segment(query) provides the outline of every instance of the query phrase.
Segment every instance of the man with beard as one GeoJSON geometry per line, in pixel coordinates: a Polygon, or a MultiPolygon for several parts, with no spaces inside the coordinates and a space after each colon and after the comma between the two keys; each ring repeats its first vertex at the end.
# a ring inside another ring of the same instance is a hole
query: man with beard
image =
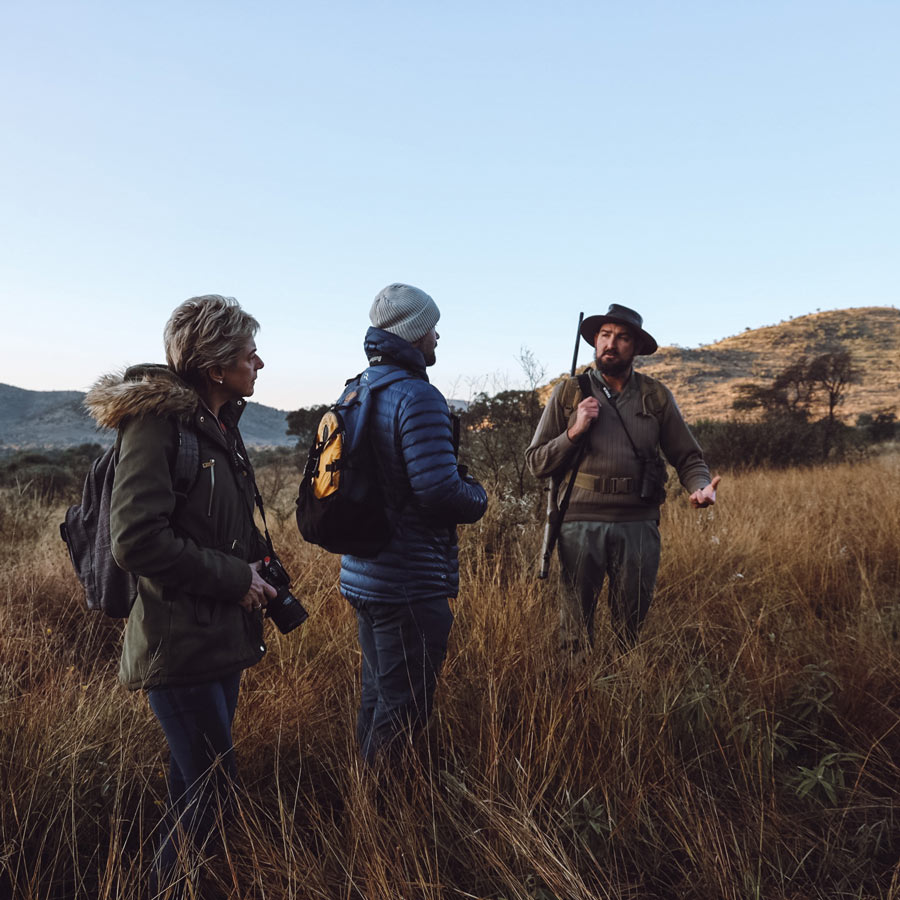
{"type": "Polygon", "coordinates": [[[605,576],[609,577],[609,601],[612,623],[623,648],[634,644],[652,599],[660,556],[659,507],[665,496],[665,469],[659,457],[660,449],[690,495],[690,504],[697,509],[714,504],[719,478],[711,479],[702,451],[686,425],[670,391],[658,381],[633,370],[633,357],[655,353],[658,343],[643,329],[642,316],[626,307],[613,303],[606,314],[585,318],[580,335],[596,349],[596,359],[588,374],[563,380],[549,399],[525,459],[535,477],[557,479],[563,497],[574,464],[583,450],[558,544],[565,589],[559,598],[562,648],[579,656],[584,649],[584,637],[593,646],[595,608],[605,576]]]}

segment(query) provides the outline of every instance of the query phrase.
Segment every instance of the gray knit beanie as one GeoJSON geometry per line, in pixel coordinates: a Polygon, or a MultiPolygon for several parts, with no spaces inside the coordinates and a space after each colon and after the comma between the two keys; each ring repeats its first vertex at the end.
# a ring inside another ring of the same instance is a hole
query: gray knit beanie
{"type": "Polygon", "coordinates": [[[381,290],[374,300],[370,312],[370,320],[373,326],[394,334],[411,343],[415,342],[425,335],[435,327],[440,317],[440,312],[432,298],[423,291],[415,287],[400,283],[394,283],[381,290]]]}

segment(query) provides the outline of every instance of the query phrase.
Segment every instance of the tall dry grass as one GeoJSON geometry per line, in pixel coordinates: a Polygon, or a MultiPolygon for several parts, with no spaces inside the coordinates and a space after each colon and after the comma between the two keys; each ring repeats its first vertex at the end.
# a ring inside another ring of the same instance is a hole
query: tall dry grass
{"type": "MultiPolygon", "coordinates": [[[[269,654],[245,676],[235,729],[243,785],[237,819],[226,833],[226,848],[203,869],[204,896],[249,898],[488,898],[495,900],[567,898],[900,898],[900,666],[900,463],[895,455],[853,467],[743,475],[725,480],[716,509],[691,512],[682,495],[669,500],[662,523],[664,547],[657,597],[638,648],[621,657],[601,619],[596,650],[584,666],[568,671],[555,653],[554,587],[533,579],[540,530],[520,508],[495,506],[480,524],[462,530],[462,591],[432,727],[400,771],[367,773],[358,762],[352,736],[358,661],[354,617],[337,592],[337,560],[301,543],[288,517],[275,516],[274,538],[312,616],[299,632],[285,638],[269,630],[269,654]]],[[[115,684],[120,626],[86,612],[55,528],[61,511],[21,496],[5,495],[2,510],[0,634],[0,894],[24,898],[142,897],[154,828],[164,799],[165,744],[143,697],[115,684]]]]}

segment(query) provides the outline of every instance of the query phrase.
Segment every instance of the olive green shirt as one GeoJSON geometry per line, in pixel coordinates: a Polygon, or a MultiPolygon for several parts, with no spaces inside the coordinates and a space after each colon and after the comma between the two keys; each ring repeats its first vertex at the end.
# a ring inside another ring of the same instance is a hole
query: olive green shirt
{"type": "MultiPolygon", "coordinates": [[[[655,392],[648,391],[648,377],[632,371],[622,391],[615,399],[622,421],[602,391],[600,373],[592,368],[590,381],[593,394],[600,401],[600,413],[587,434],[579,439],[589,441],[572,494],[566,517],[566,521],[638,521],[659,519],[659,504],[641,500],[639,495],[642,466],[625,432],[626,427],[638,451],[644,456],[655,455],[661,450],[666,460],[676,471],[682,484],[691,493],[710,484],[710,473],[699,446],[685,423],[670,390],[657,382],[655,392]],[[649,403],[647,397],[659,393],[662,403],[649,403]]],[[[533,439],[525,454],[530,469],[536,477],[562,479],[574,462],[579,444],[570,440],[566,432],[575,420],[575,410],[564,408],[563,397],[574,392],[564,379],[554,390],[545,408],[533,439]]]]}

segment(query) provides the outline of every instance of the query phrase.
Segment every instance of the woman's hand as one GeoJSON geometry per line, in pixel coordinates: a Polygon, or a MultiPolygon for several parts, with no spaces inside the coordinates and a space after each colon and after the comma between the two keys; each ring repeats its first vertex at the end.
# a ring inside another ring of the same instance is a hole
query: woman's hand
{"type": "Polygon", "coordinates": [[[277,593],[276,589],[263,580],[258,571],[263,561],[260,560],[248,565],[251,571],[251,583],[247,592],[239,602],[242,607],[248,612],[253,612],[266,606],[270,598],[274,598],[277,593]]]}

